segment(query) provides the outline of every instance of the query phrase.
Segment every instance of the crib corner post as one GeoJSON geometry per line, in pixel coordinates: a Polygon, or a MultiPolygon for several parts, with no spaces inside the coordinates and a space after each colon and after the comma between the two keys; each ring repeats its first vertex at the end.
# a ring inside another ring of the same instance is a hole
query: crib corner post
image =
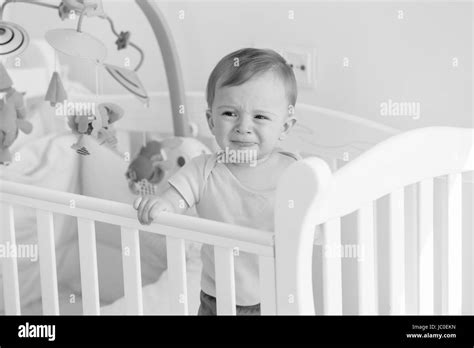
{"type": "Polygon", "coordinates": [[[318,207],[331,182],[331,171],[327,163],[316,157],[299,161],[291,165],[281,176],[277,189],[275,203],[275,253],[276,277],[277,314],[288,315],[296,314],[315,315],[314,308],[312,278],[312,260],[314,232],[317,216],[315,212],[321,213],[318,207]]]}

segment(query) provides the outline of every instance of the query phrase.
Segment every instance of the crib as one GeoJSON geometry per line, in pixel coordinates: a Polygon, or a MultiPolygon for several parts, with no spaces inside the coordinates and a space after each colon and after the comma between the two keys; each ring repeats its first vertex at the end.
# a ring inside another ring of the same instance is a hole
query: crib
{"type": "MultiPolygon", "coordinates": [[[[1,185],[1,242],[15,244],[14,206],[34,207],[38,234],[43,314],[59,314],[54,237],[53,214],[67,214],[77,219],[84,314],[100,314],[96,246],[95,222],[101,221],[120,226],[123,255],[126,314],[143,314],[142,289],[140,279],[140,250],[138,230],[165,235],[171,291],[174,300],[170,304],[175,314],[188,314],[184,241],[189,240],[212,245],[215,251],[217,306],[219,315],[236,314],[233,272],[233,261],[240,251],[256,254],[259,258],[261,305],[262,314],[314,314],[313,287],[313,249],[315,243],[329,249],[341,244],[341,218],[355,211],[358,243],[364,248],[364,257],[358,264],[359,309],[361,314],[377,314],[377,237],[375,201],[384,196],[388,196],[389,271],[389,297],[391,314],[434,314],[436,257],[440,257],[442,290],[440,294],[443,314],[461,314],[463,301],[469,295],[463,292],[463,269],[469,269],[472,282],[472,266],[463,262],[463,253],[473,254],[472,228],[469,232],[470,238],[464,239],[462,227],[462,178],[474,169],[473,130],[444,127],[432,127],[414,130],[394,136],[380,143],[333,173],[325,161],[316,157],[310,157],[291,165],[282,176],[277,189],[274,233],[235,226],[193,217],[164,213],[160,219],[149,226],[142,226],[137,222],[135,209],[126,204],[3,181],[1,185]],[[441,239],[434,239],[434,209],[439,209],[441,239]],[[434,204],[434,191],[442,198],[434,204]]],[[[325,314],[342,314],[341,256],[327,255],[322,256],[322,276],[323,306],[325,314]]],[[[16,258],[5,258],[2,263],[4,279],[4,300],[7,314],[20,314],[19,291],[16,258]]]]}

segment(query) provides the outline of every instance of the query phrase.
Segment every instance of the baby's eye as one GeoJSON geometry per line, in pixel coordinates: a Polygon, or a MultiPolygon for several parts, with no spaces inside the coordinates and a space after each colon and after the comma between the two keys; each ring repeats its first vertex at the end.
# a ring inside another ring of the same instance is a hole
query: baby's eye
{"type": "Polygon", "coordinates": [[[265,120],[263,119],[270,119],[266,116],[262,115],[256,115],[255,117],[259,119],[265,120]]]}
{"type": "Polygon", "coordinates": [[[235,116],[235,113],[228,111],[225,112],[221,115],[230,116],[235,116]]]}

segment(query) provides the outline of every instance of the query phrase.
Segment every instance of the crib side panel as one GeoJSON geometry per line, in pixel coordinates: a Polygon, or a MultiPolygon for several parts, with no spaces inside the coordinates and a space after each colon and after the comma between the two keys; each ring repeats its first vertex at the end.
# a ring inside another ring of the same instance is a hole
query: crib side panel
{"type": "MultiPolygon", "coordinates": [[[[474,278],[465,268],[472,268],[472,258],[466,258],[466,253],[472,253],[472,236],[466,236],[461,225],[463,221],[462,206],[463,196],[462,181],[463,173],[474,170],[474,130],[445,127],[432,127],[425,129],[419,129],[391,138],[363,154],[334,173],[327,191],[318,195],[314,212],[317,224],[324,224],[355,212],[359,218],[359,225],[354,224],[354,232],[358,234],[357,245],[364,245],[364,260],[357,260],[359,296],[359,314],[379,313],[376,298],[383,294],[389,314],[436,314],[441,300],[441,312],[447,314],[460,314],[467,311],[463,304],[471,298],[466,292],[466,282],[474,283],[474,278]],[[386,201],[381,212],[372,219],[368,216],[366,207],[382,198],[386,201]],[[434,193],[435,184],[446,175],[442,198],[434,193]],[[385,269],[388,273],[381,279],[377,279],[377,266],[383,263],[387,265],[385,269]],[[385,252],[380,253],[379,234],[387,235],[385,252]],[[441,221],[441,225],[435,225],[435,221],[441,221]],[[381,225],[385,230],[377,230],[381,225]],[[374,257],[367,258],[372,252],[374,257]],[[435,212],[439,204],[439,213],[435,212]]],[[[327,290],[328,283],[322,287],[327,290]]]]}

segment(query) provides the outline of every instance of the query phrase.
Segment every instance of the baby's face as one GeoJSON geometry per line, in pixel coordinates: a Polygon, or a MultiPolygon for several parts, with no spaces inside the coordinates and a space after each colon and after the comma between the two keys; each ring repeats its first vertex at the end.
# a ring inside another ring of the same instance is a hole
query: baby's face
{"type": "Polygon", "coordinates": [[[273,72],[268,72],[251,79],[242,85],[216,88],[212,110],[208,111],[207,116],[210,129],[221,149],[257,151],[257,158],[261,159],[269,155],[276,146],[281,135],[287,133],[295,122],[295,118],[289,114],[289,104],[284,84],[273,72]]]}

